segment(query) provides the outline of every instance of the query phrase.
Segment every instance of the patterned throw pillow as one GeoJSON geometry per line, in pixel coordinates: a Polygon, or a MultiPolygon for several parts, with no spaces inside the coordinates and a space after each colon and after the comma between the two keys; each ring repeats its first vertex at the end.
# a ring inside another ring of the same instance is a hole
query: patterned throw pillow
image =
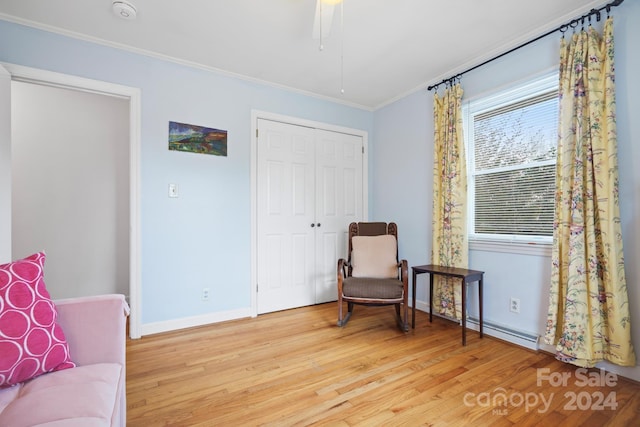
{"type": "Polygon", "coordinates": [[[57,323],[57,311],[44,284],[43,273],[45,254],[40,252],[23,259],[6,264],[0,265],[0,388],[5,388],[49,372],[75,367],[69,356],[69,348],[62,330],[57,323]]]}

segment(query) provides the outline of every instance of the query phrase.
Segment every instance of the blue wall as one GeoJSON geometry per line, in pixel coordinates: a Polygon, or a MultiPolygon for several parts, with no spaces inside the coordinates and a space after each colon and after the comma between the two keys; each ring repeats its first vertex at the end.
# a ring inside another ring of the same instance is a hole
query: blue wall
{"type": "Polygon", "coordinates": [[[0,20],[0,61],[139,88],[142,94],[141,183],[142,325],[212,313],[248,309],[251,305],[250,282],[250,228],[251,186],[250,181],[251,113],[253,109],[372,132],[372,112],[260,84],[46,32],[0,20]],[[167,151],[168,121],[176,121],[228,130],[228,157],[222,157],[167,151]],[[178,183],[180,198],[171,200],[167,197],[168,183],[178,183]],[[203,287],[210,287],[210,301],[204,304],[199,300],[203,287]]]}
{"type": "MultiPolygon", "coordinates": [[[[373,196],[369,204],[374,219],[396,218],[399,228],[402,257],[407,258],[410,265],[426,264],[431,258],[431,228],[433,145],[433,94],[425,90],[408,96],[375,112],[374,116],[375,152],[371,162],[373,196]]],[[[625,250],[626,268],[632,323],[632,334],[636,352],[640,352],[640,176],[640,119],[640,80],[636,77],[640,64],[640,26],[636,25],[640,17],[640,2],[627,1],[620,7],[613,10],[616,52],[617,115],[621,212],[625,250]]],[[[550,273],[550,257],[542,255],[508,253],[483,250],[470,250],[470,268],[485,271],[485,320],[536,335],[544,334],[548,302],[548,288],[550,273]],[[517,315],[509,311],[509,297],[521,299],[521,312],[517,315]]],[[[559,59],[559,32],[464,75],[462,79],[465,100],[476,98],[556,69],[559,59]]],[[[428,305],[426,274],[418,278],[417,300],[428,305]]],[[[477,303],[475,289],[470,289],[469,314],[477,315],[477,303]]],[[[640,369],[618,369],[618,372],[640,380],[640,369]]]]}

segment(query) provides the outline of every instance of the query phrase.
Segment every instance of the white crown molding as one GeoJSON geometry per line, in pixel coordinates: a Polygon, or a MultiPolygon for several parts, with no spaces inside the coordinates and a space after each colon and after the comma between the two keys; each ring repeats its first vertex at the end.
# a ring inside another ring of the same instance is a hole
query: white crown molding
{"type": "Polygon", "coordinates": [[[374,109],[370,107],[336,98],[323,95],[256,78],[185,60],[143,49],[136,48],[128,45],[109,41],[102,39],[44,24],[33,21],[20,18],[10,15],[0,13],[0,19],[9,22],[60,35],[109,47],[164,61],[170,62],[184,66],[210,72],[228,77],[259,84],[313,98],[343,105],[349,107],[372,112],[374,109]]]}

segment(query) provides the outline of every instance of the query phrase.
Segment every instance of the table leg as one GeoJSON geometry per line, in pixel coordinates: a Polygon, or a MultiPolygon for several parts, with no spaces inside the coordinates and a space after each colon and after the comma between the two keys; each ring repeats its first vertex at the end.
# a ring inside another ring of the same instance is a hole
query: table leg
{"type": "Polygon", "coordinates": [[[465,346],[466,344],[466,285],[464,277],[462,280],[462,336],[462,345],[465,346]]]}
{"type": "Polygon", "coordinates": [[[479,333],[481,339],[483,336],[483,281],[482,276],[479,281],[479,333]]]}
{"type": "Polygon", "coordinates": [[[430,310],[429,319],[431,324],[433,317],[433,294],[434,274],[429,272],[430,278],[429,292],[430,310]]]}
{"type": "Polygon", "coordinates": [[[412,328],[415,329],[415,316],[416,296],[416,282],[417,274],[414,268],[413,272],[412,293],[412,328]]]}

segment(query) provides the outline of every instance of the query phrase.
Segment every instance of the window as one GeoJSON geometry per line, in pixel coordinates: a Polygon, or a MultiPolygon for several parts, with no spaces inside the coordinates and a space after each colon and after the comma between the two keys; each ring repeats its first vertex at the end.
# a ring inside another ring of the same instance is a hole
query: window
{"type": "Polygon", "coordinates": [[[468,176],[470,239],[522,242],[550,242],[553,234],[553,224],[558,116],[558,77],[555,73],[510,90],[471,101],[464,105],[463,112],[469,171],[468,176]]]}

